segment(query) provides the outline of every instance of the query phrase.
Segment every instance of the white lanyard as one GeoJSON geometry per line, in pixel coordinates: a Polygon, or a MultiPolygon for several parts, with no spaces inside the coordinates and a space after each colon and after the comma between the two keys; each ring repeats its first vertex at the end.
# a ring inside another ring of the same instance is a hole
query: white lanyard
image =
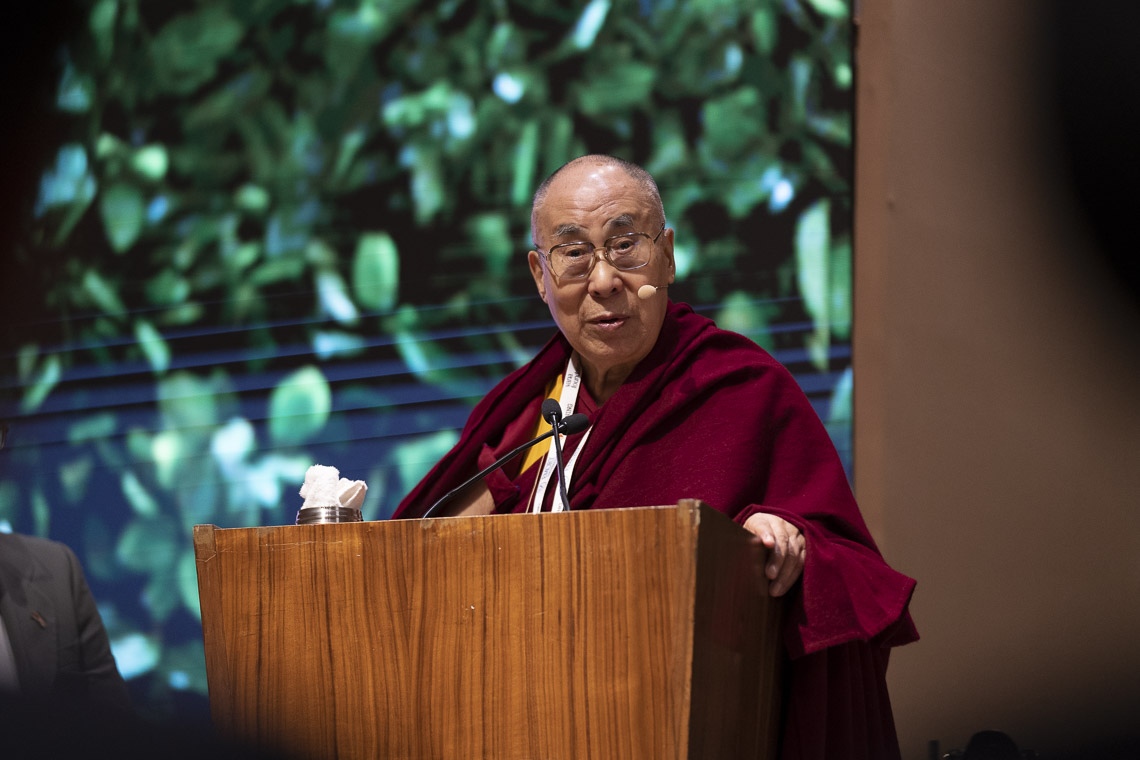
{"type": "MultiPolygon", "coordinates": [[[[581,379],[571,356],[564,374],[564,380],[559,399],[564,419],[574,413],[581,379]]],[[[542,467],[536,485],[532,511],[541,513],[546,491],[556,467],[557,462],[552,441],[544,457],[542,467]]],[[[565,468],[565,488],[569,491],[572,474],[579,455],[585,447],[592,426],[583,435],[573,455],[565,468]]],[[[556,497],[552,503],[552,512],[562,512],[565,508],[561,499],[556,497]]],[[[560,442],[565,441],[566,436],[558,433],[560,442]]]]}

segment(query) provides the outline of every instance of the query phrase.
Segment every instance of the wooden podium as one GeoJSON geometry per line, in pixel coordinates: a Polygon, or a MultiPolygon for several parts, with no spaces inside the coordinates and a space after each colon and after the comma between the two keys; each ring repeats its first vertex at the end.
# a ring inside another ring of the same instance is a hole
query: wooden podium
{"type": "Polygon", "coordinates": [[[774,758],[779,721],[780,605],[766,596],[761,551],[742,528],[699,502],[684,501],[674,506],[576,512],[233,529],[196,525],[194,533],[211,710],[216,727],[224,736],[264,749],[303,758],[774,758]]]}

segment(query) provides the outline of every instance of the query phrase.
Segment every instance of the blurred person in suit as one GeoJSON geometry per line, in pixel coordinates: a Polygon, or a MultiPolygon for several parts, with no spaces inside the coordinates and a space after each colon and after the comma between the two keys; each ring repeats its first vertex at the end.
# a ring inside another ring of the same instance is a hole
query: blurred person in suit
{"type": "Polygon", "coordinates": [[[77,556],[63,543],[12,533],[0,533],[0,688],[5,700],[47,705],[74,706],[110,714],[127,715],[131,713],[129,694],[111,651],[109,640],[77,556]]]}

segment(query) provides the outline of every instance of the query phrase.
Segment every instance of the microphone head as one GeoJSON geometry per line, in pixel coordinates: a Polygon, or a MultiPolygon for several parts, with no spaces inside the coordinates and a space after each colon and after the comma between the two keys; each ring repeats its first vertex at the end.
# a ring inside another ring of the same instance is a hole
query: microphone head
{"type": "Polygon", "coordinates": [[[562,419],[561,407],[558,401],[548,397],[542,404],[541,411],[542,416],[545,421],[553,426],[562,419]]]}
{"type": "Polygon", "coordinates": [[[565,418],[560,425],[560,432],[565,435],[572,435],[584,431],[589,425],[589,419],[587,415],[583,413],[577,413],[565,418]]]}
{"type": "Polygon", "coordinates": [[[643,300],[647,300],[655,295],[659,287],[646,284],[640,287],[637,292],[638,297],[643,300]]]}

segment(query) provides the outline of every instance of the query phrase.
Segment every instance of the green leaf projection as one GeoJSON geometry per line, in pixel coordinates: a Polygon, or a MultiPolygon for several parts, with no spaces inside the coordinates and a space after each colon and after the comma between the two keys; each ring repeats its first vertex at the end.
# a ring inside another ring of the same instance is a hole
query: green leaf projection
{"type": "Polygon", "coordinates": [[[211,0],[147,3],[137,0],[78,3],[50,93],[52,143],[11,251],[4,291],[17,317],[4,326],[4,409],[8,440],[0,459],[0,527],[64,539],[81,554],[136,699],[162,710],[174,693],[206,691],[190,529],[201,522],[230,527],[292,523],[301,500],[297,493],[309,464],[328,464],[369,483],[365,519],[382,519],[451,444],[474,402],[497,380],[532,356],[555,329],[528,272],[530,194],[546,175],[577,154],[609,152],[645,165],[658,179],[676,243],[678,280],[669,294],[762,344],[794,372],[850,461],[851,206],[851,70],[849,6],[842,0],[594,0],[590,2],[445,0],[211,0]]]}

